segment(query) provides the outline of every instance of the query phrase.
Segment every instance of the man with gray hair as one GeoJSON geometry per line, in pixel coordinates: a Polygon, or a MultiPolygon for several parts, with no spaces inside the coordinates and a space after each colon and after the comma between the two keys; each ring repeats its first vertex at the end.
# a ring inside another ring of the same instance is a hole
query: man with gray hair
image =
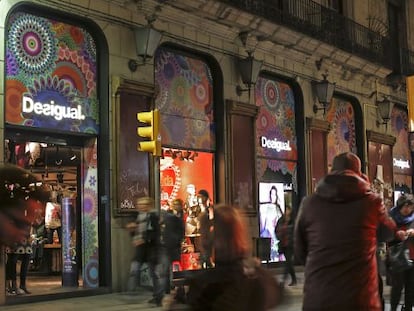
{"type": "Polygon", "coordinates": [[[304,199],[299,210],[294,232],[294,244],[296,260],[305,265],[305,276],[303,306],[303,311],[330,310],[355,310],[378,311],[382,309],[379,294],[377,264],[376,259],[377,237],[377,229],[380,223],[391,230],[395,230],[395,224],[388,216],[380,196],[371,191],[370,183],[361,171],[361,162],[357,155],[347,152],[338,155],[334,158],[331,172],[319,182],[314,193],[304,199]]]}

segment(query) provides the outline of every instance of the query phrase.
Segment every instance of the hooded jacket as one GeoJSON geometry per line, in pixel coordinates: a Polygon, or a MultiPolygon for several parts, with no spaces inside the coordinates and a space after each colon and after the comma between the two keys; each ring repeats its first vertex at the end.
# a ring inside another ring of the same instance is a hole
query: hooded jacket
{"type": "Polygon", "coordinates": [[[305,282],[304,287],[303,310],[317,310],[354,311],[361,310],[368,311],[381,310],[380,298],[378,291],[378,279],[376,256],[377,239],[376,235],[378,226],[382,224],[391,230],[395,230],[395,224],[387,214],[381,198],[370,190],[369,183],[351,170],[333,172],[324,177],[318,185],[315,193],[305,198],[302,202],[295,225],[294,234],[294,248],[296,260],[305,264],[305,282]]]}

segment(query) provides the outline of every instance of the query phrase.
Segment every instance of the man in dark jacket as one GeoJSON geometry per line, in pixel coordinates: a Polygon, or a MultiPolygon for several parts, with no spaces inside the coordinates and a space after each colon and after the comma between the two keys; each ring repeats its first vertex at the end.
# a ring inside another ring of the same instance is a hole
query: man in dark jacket
{"type": "Polygon", "coordinates": [[[377,228],[381,224],[395,231],[395,224],[388,216],[382,201],[381,197],[371,191],[369,182],[362,177],[360,160],[355,154],[348,152],[336,156],[333,161],[332,171],[319,182],[315,193],[304,199],[301,205],[295,226],[295,258],[305,264],[305,282],[304,287],[303,310],[307,311],[326,310],[344,311],[353,310],[380,311],[381,307],[378,286],[378,277],[376,257],[377,239],[377,228]]]}

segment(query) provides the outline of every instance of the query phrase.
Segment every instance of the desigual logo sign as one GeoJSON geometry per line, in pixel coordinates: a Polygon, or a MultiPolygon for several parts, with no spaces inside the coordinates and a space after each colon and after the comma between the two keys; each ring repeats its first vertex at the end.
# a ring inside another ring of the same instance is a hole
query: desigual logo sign
{"type": "Polygon", "coordinates": [[[34,102],[34,100],[27,96],[23,96],[22,109],[22,113],[33,113],[39,115],[50,116],[57,120],[68,119],[85,120],[85,116],[82,112],[82,107],[83,106],[79,105],[75,108],[71,107],[67,107],[55,104],[53,100],[48,103],[34,102]]]}
{"type": "Polygon", "coordinates": [[[393,158],[393,165],[402,169],[409,168],[410,168],[409,161],[407,160],[405,160],[393,158]]]}
{"type": "Polygon", "coordinates": [[[267,137],[263,136],[260,137],[261,142],[261,146],[264,148],[274,149],[278,152],[282,151],[290,151],[292,150],[290,146],[290,141],[280,141],[276,139],[268,139],[267,137]]]}

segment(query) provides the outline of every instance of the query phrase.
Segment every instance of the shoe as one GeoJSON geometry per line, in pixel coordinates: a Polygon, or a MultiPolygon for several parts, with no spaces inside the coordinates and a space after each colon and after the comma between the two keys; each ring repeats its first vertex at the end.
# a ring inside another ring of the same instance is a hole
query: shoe
{"type": "Polygon", "coordinates": [[[27,289],[26,287],[21,287],[19,288],[25,292],[25,294],[30,294],[32,293],[28,290],[27,289]]]}
{"type": "Polygon", "coordinates": [[[155,298],[153,298],[148,301],[148,303],[153,304],[154,304],[159,307],[162,305],[162,299],[158,299],[154,297],[155,298]]]}
{"type": "Polygon", "coordinates": [[[293,281],[289,283],[288,286],[294,286],[298,283],[295,281],[293,281]]]}
{"type": "Polygon", "coordinates": [[[14,288],[8,288],[6,294],[6,295],[11,296],[13,296],[17,294],[16,291],[16,289],[14,288]]]}
{"type": "Polygon", "coordinates": [[[18,295],[22,295],[26,294],[24,290],[20,288],[19,287],[16,291],[17,296],[18,295]]]}

